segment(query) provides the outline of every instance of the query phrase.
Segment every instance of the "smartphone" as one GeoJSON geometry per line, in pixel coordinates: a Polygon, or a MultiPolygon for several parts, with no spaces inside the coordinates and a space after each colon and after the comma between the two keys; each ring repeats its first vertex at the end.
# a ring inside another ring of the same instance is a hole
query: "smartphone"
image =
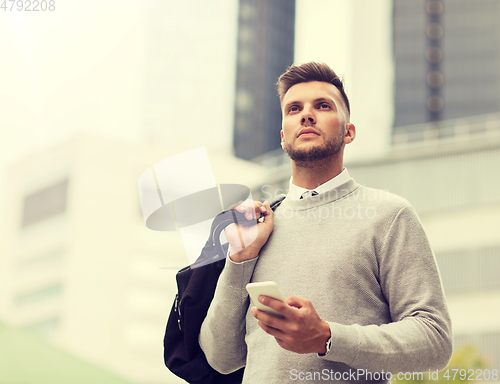
{"type": "Polygon", "coordinates": [[[258,309],[263,311],[269,314],[279,317],[284,317],[282,314],[269,307],[264,305],[258,301],[258,296],[263,295],[268,296],[281,301],[286,302],[276,282],[270,282],[263,282],[249,283],[246,285],[246,289],[250,296],[254,304],[258,309]]]}

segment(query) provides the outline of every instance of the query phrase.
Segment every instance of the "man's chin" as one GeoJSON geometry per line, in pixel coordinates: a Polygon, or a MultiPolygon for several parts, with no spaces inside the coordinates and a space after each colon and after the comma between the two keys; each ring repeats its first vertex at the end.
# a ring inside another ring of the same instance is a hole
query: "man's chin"
{"type": "Polygon", "coordinates": [[[335,154],[329,151],[324,148],[313,147],[306,150],[298,150],[286,151],[291,159],[296,162],[313,162],[323,160],[329,158],[335,154]]]}

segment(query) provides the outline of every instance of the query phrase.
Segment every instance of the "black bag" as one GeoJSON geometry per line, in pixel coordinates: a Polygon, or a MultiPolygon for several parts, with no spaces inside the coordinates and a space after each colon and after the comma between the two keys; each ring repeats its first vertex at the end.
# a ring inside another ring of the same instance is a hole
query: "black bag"
{"type": "MultiPolygon", "coordinates": [[[[231,223],[245,221],[243,214],[236,211],[230,210],[217,215],[212,224],[210,236],[199,257],[193,265],[181,269],[176,276],[178,290],[168,319],[164,341],[164,361],[169,370],[189,383],[196,384],[241,384],[244,368],[227,375],[220,374],[209,365],[204,354],[199,345],[198,340],[200,329],[213,297],[219,276],[225,264],[225,258],[228,248],[228,244],[221,245],[219,237],[223,229],[231,223]]],[[[273,210],[284,200],[284,195],[270,205],[273,210]]]]}

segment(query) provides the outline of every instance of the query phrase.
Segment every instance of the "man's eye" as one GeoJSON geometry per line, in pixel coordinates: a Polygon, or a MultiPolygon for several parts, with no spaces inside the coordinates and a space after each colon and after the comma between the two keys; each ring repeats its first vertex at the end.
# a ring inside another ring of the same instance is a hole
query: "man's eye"
{"type": "Polygon", "coordinates": [[[289,112],[294,112],[298,111],[298,107],[297,106],[293,106],[289,108],[289,112]]]}
{"type": "Polygon", "coordinates": [[[327,104],[325,102],[324,104],[323,102],[320,106],[321,109],[327,109],[331,107],[327,104]]]}

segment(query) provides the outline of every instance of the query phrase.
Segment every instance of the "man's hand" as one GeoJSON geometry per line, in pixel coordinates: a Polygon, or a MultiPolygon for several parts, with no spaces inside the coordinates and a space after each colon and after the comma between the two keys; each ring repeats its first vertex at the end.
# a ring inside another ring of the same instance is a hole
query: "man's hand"
{"type": "Polygon", "coordinates": [[[225,235],[231,247],[230,257],[233,262],[241,262],[252,259],[257,257],[261,248],[267,241],[273,229],[274,221],[274,216],[271,208],[269,202],[262,203],[258,201],[248,200],[238,205],[233,209],[245,214],[248,223],[231,224],[225,228],[225,235]],[[256,222],[262,216],[265,218],[263,222],[256,222]]]}
{"type": "Polygon", "coordinates": [[[258,300],[265,305],[274,309],[284,315],[284,319],[271,315],[259,310],[255,307],[251,307],[251,312],[258,321],[259,326],[267,333],[273,336],[281,347],[287,350],[298,353],[326,353],[326,343],[331,335],[330,327],[326,321],[321,320],[315,309],[309,300],[295,296],[291,296],[286,299],[286,304],[280,301],[266,296],[261,295],[258,300]]]}

